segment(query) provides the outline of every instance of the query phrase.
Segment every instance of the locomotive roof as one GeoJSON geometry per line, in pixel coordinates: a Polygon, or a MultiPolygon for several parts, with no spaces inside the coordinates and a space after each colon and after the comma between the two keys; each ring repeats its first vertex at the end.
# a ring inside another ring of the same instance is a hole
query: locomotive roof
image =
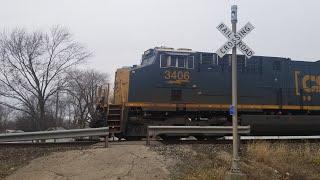
{"type": "MultiPolygon", "coordinates": [[[[160,47],[156,47],[152,49],[147,50],[146,52],[151,50],[154,51],[166,52],[177,53],[196,53],[207,54],[211,54],[218,55],[215,53],[211,52],[207,52],[195,51],[191,49],[185,48],[180,48],[176,49],[169,47],[162,46],[160,47]]],[[[267,56],[255,56],[253,57],[270,58],[276,58],[280,60],[288,61],[303,62],[313,63],[314,62],[320,63],[320,60],[314,61],[296,60],[292,60],[291,58],[285,57],[267,56]]],[[[230,55],[232,54],[226,54],[226,56],[230,55]]],[[[243,55],[237,55],[240,56],[245,56],[243,55]]]]}

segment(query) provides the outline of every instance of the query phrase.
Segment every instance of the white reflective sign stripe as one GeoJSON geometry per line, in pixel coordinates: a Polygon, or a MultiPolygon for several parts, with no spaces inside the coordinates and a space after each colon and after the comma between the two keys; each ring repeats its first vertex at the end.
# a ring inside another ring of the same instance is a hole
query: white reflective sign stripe
{"type": "Polygon", "coordinates": [[[254,29],[254,26],[249,22],[235,34],[237,35],[235,37],[234,33],[223,23],[221,23],[217,28],[227,39],[232,40],[230,39],[235,39],[237,44],[240,41],[254,29]]]}
{"type": "Polygon", "coordinates": [[[234,43],[230,41],[228,41],[216,51],[216,54],[221,58],[226,54],[234,47],[234,43]]]}
{"type": "MultiPolygon", "coordinates": [[[[255,53],[251,48],[242,41],[241,41],[236,44],[237,47],[248,59],[252,57],[255,53]]],[[[215,52],[220,58],[221,58],[230,51],[233,47],[234,46],[232,41],[228,40],[230,41],[228,41],[215,52]]]]}
{"type": "Polygon", "coordinates": [[[237,47],[248,59],[252,57],[255,53],[253,50],[242,41],[238,43],[237,42],[237,47]]]}
{"type": "Polygon", "coordinates": [[[230,28],[227,27],[224,23],[220,23],[217,27],[217,29],[230,41],[228,41],[216,51],[216,54],[221,58],[226,54],[235,46],[248,58],[250,58],[254,55],[254,51],[248,46],[243,42],[241,40],[247,35],[254,29],[254,27],[249,21],[244,27],[239,30],[236,34],[232,32],[230,28]]]}
{"type": "Polygon", "coordinates": [[[238,31],[237,34],[240,38],[241,40],[247,35],[254,29],[254,27],[249,21],[245,26],[238,31]]]}
{"type": "Polygon", "coordinates": [[[230,29],[223,23],[222,23],[216,27],[218,28],[217,29],[228,39],[231,39],[229,38],[233,37],[234,34],[231,29],[230,29]]]}

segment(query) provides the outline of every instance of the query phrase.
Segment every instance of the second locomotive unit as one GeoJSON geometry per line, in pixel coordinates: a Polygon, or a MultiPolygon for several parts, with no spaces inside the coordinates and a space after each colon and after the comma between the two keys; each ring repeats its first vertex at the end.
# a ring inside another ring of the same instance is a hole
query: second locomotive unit
{"type": "MultiPolygon", "coordinates": [[[[99,121],[106,121],[109,128],[113,129],[115,135],[128,138],[140,138],[146,136],[146,126],[151,125],[172,125],[179,126],[184,125],[197,126],[212,125],[216,126],[223,125],[231,125],[231,117],[228,112],[231,102],[231,54],[220,59],[215,53],[197,52],[187,49],[178,49],[159,47],[144,51],[140,65],[117,69],[115,76],[114,100],[112,104],[100,104],[99,109],[106,116],[99,121]]],[[[288,58],[257,56],[247,59],[243,55],[238,55],[238,95],[239,125],[251,125],[251,135],[311,135],[320,134],[320,62],[295,61],[288,58]]],[[[97,126],[98,122],[93,122],[91,126],[97,126]]]]}

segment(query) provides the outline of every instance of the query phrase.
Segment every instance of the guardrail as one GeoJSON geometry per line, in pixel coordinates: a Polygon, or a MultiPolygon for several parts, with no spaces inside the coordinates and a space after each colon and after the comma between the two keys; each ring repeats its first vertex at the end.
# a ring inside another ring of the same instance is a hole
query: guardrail
{"type": "MultiPolygon", "coordinates": [[[[183,135],[227,135],[232,134],[232,126],[148,126],[147,131],[147,145],[150,145],[150,136],[154,137],[162,134],[183,135]]],[[[250,126],[238,126],[238,133],[241,134],[250,134],[250,126]]]]}
{"type": "Polygon", "coordinates": [[[19,133],[10,133],[0,134],[0,142],[25,141],[32,140],[58,139],[65,138],[83,137],[98,136],[103,136],[105,139],[105,147],[108,147],[109,127],[104,127],[102,128],[97,128],[77,129],[66,130],[46,131],[29,132],[19,133]]]}

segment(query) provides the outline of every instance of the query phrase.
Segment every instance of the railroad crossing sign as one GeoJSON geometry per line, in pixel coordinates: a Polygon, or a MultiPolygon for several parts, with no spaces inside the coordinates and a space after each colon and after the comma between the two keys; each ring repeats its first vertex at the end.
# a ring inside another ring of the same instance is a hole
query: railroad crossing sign
{"type": "Polygon", "coordinates": [[[235,46],[237,46],[240,51],[249,59],[250,58],[255,54],[253,50],[242,41],[243,38],[251,32],[254,28],[254,27],[249,21],[243,28],[239,30],[236,34],[231,31],[224,23],[222,23],[216,28],[229,40],[215,52],[221,58],[226,54],[235,46]]]}

